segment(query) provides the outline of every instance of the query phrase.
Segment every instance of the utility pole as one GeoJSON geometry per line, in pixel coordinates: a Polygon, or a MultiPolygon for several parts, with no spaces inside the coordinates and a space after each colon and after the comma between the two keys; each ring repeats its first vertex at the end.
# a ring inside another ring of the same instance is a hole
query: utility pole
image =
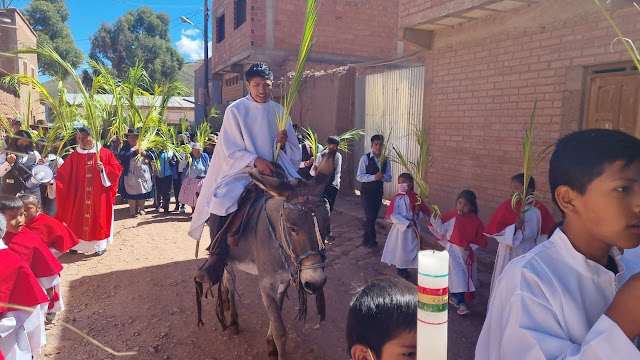
{"type": "Polygon", "coordinates": [[[209,21],[210,17],[208,4],[210,0],[204,0],[204,32],[203,30],[204,38],[204,57],[205,61],[204,65],[205,79],[205,97],[204,101],[205,115],[205,121],[208,121],[208,109],[210,102],[210,98],[209,83],[210,79],[209,74],[209,48],[208,44],[209,34],[209,21]]]}

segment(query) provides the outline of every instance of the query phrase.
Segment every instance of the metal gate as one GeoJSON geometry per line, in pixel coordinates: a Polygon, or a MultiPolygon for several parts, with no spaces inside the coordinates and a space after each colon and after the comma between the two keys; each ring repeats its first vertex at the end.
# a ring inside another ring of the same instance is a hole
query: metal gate
{"type": "MultiPolygon", "coordinates": [[[[422,127],[423,102],[424,92],[424,66],[390,71],[378,74],[356,77],[356,84],[355,124],[357,128],[365,129],[366,135],[357,147],[354,155],[359,159],[364,154],[370,151],[370,138],[375,134],[380,133],[386,136],[391,135],[387,140],[389,154],[392,154],[391,149],[392,145],[398,148],[408,161],[417,161],[419,150],[413,131],[416,125],[422,127]]],[[[397,193],[397,176],[406,171],[398,164],[391,162],[393,182],[385,184],[385,198],[389,199],[397,193]]],[[[357,173],[357,162],[354,169],[357,173]]]]}

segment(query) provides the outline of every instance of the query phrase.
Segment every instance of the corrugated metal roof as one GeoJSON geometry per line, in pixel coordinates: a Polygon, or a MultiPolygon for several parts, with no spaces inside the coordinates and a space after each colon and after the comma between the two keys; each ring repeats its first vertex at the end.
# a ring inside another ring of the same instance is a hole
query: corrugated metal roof
{"type": "MultiPolygon", "coordinates": [[[[176,97],[172,97],[169,101],[168,108],[195,108],[195,103],[194,97],[183,97],[180,96],[176,97]]],[[[84,100],[82,94],[66,94],[65,99],[71,105],[82,105],[84,100]]],[[[135,101],[137,106],[142,107],[148,107],[153,99],[153,97],[147,96],[136,96],[135,101]]],[[[114,102],[112,94],[97,94],[96,97],[108,104],[113,104],[114,102]]],[[[160,105],[162,97],[155,98],[155,105],[160,105]]]]}

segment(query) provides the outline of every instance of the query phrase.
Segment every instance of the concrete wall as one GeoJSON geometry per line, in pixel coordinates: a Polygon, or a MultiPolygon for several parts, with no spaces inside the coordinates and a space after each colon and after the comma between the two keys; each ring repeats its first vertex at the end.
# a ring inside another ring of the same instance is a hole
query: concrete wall
{"type": "MultiPolygon", "coordinates": [[[[355,68],[340,68],[327,72],[311,72],[306,75],[303,81],[296,101],[291,111],[291,117],[293,122],[298,124],[302,127],[310,127],[316,131],[322,144],[326,144],[327,137],[333,135],[339,135],[355,127],[354,120],[355,68]]],[[[343,154],[343,160],[341,189],[348,191],[353,188],[354,177],[351,170],[353,166],[353,157],[349,154],[343,154]]]]}
{"type": "MultiPolygon", "coordinates": [[[[428,179],[432,190],[433,200],[445,210],[453,207],[457,193],[464,189],[473,189],[478,196],[481,218],[486,222],[497,206],[510,196],[509,180],[512,175],[522,171],[521,141],[534,101],[538,100],[536,119],[537,149],[552,143],[564,134],[581,128],[584,102],[586,70],[589,66],[629,60],[629,55],[619,42],[611,51],[610,44],[616,36],[607,20],[592,1],[570,0],[543,0],[535,5],[469,22],[446,30],[436,32],[434,49],[426,55],[425,96],[424,122],[430,125],[435,162],[428,179]]],[[[635,40],[640,39],[640,14],[632,5],[613,11],[613,17],[625,36],[635,40]]],[[[547,161],[535,174],[544,202],[552,208],[549,194],[547,161]]]]}

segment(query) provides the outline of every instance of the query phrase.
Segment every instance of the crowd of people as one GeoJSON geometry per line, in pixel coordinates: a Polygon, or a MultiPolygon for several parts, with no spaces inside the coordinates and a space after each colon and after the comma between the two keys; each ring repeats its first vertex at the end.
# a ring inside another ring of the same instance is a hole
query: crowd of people
{"type": "MultiPolygon", "coordinates": [[[[519,173],[510,178],[512,194],[527,189],[523,204],[505,200],[485,227],[480,219],[476,192],[462,189],[450,211],[439,214],[414,192],[415,180],[410,173],[397,174],[398,189],[384,217],[393,224],[380,260],[396,267],[398,277],[373,280],[358,292],[351,303],[347,321],[348,353],[356,360],[415,358],[417,340],[416,319],[418,309],[428,296],[417,296],[423,290],[410,283],[409,269],[417,269],[421,238],[418,219],[429,219],[429,229],[449,252],[449,301],[460,316],[470,314],[467,304],[474,299],[476,266],[474,252],[493,238],[498,244],[487,317],[476,348],[476,359],[512,359],[525,354],[534,359],[640,359],[640,353],[634,343],[640,335],[640,317],[636,300],[640,292],[640,275],[632,274],[640,259],[622,253],[640,246],[640,140],[619,131],[593,129],[571,133],[558,141],[549,164],[550,195],[564,217],[557,225],[548,209],[531,195],[536,193],[536,180],[519,173]]],[[[18,309],[0,306],[0,359],[30,359],[45,342],[44,324],[65,308],[59,282],[62,266],[56,256],[73,251],[102,255],[113,238],[113,204],[118,191],[128,202],[131,216],[145,215],[146,200],[155,199],[154,208],[169,213],[172,185],[176,211],[184,212],[187,205],[193,212],[189,235],[199,241],[206,223],[213,244],[208,248],[213,266],[196,281],[219,283],[231,250],[226,238],[213,241],[238,209],[238,200],[251,180],[248,171],[290,179],[313,179],[325,155],[338,149],[341,139],[332,135],[317,149],[289,123],[282,131],[276,126],[274,106],[269,106],[273,76],[266,63],[255,63],[245,74],[249,94],[227,109],[216,150],[191,142],[191,134],[179,135],[181,143],[190,146],[191,152],[180,157],[172,152],[139,148],[139,130],[129,128],[124,145],[112,141],[107,150],[95,141],[89,127],[77,127],[75,150],[61,160],[54,154],[40,154],[29,132],[19,129],[20,121],[14,121],[15,136],[4,142],[4,151],[0,155],[0,238],[0,302],[23,306],[18,309]],[[46,163],[56,174],[37,186],[28,186],[34,167],[46,163]],[[281,151],[276,163],[271,161],[275,144],[281,151]]],[[[378,135],[371,137],[371,151],[360,158],[357,174],[365,217],[362,246],[377,250],[375,226],[382,203],[384,184],[392,181],[392,168],[383,155],[385,137],[378,135]]],[[[340,189],[342,158],[336,151],[333,173],[322,190],[327,209],[331,213],[340,189]]],[[[334,238],[329,228],[324,240],[334,238]]]]}

